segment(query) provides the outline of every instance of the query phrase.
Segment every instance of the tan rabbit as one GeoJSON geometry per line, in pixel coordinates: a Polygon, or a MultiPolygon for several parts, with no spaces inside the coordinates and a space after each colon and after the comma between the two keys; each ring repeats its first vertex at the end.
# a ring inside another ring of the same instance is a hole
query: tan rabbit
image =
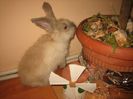
{"type": "Polygon", "coordinates": [[[49,83],[48,79],[51,71],[52,71],[56,70],[58,66],[64,67],[66,63],[66,59],[65,61],[66,56],[68,53],[70,42],[73,38],[76,27],[72,22],[66,19],[56,19],[51,7],[47,2],[44,2],[43,6],[42,7],[46,14],[46,16],[44,17],[37,18],[33,18],[32,21],[34,23],[38,26],[46,30],[48,33],[39,38],[35,44],[28,49],[23,57],[20,62],[18,70],[19,75],[21,80],[23,84],[31,86],[39,86],[48,85],[49,83]]]}

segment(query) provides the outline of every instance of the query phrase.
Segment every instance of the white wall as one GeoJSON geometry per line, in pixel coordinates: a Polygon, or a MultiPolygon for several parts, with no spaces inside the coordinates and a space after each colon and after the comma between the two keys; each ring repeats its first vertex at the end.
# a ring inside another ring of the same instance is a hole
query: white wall
{"type": "MultiPolygon", "coordinates": [[[[0,0],[0,72],[10,70],[16,68],[17,68],[18,63],[23,55],[26,49],[34,43],[45,31],[31,23],[30,19],[34,17],[38,17],[46,15],[45,14],[41,7],[43,3],[44,0],[0,0]]],[[[75,22],[76,26],[77,25],[84,19],[90,16],[99,12],[103,13],[104,14],[119,14],[121,3],[122,0],[45,0],[48,2],[52,5],[54,11],[57,18],[67,18],[75,22]]],[[[74,37],[76,38],[72,41],[70,51],[70,55],[73,55],[79,53],[81,49],[81,46],[76,37],[74,37]]]]}

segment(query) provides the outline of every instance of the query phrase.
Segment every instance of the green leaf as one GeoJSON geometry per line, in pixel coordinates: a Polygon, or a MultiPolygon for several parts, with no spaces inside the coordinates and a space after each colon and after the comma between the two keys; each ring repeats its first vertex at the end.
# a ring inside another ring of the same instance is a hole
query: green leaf
{"type": "Polygon", "coordinates": [[[86,91],[80,88],[78,88],[78,92],[80,93],[84,93],[82,92],[86,91]]]}
{"type": "Polygon", "coordinates": [[[105,37],[105,41],[103,41],[107,44],[112,46],[113,50],[114,53],[115,51],[115,50],[118,46],[117,42],[114,35],[111,33],[107,34],[105,37]]]}
{"type": "Polygon", "coordinates": [[[87,22],[83,24],[83,28],[82,28],[84,32],[89,32],[89,26],[87,22]]]}
{"type": "Polygon", "coordinates": [[[67,85],[64,85],[63,88],[66,89],[67,89],[67,85]]]}
{"type": "Polygon", "coordinates": [[[90,82],[94,82],[95,80],[95,78],[91,76],[88,78],[89,83],[90,82]]]}

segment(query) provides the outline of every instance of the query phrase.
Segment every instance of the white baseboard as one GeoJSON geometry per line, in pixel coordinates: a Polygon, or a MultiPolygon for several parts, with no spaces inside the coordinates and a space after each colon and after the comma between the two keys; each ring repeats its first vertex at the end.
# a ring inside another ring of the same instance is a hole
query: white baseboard
{"type": "MultiPolygon", "coordinates": [[[[0,75],[0,81],[6,80],[18,77],[18,73],[17,75],[18,70],[16,69],[14,69],[9,71],[3,72],[1,72],[0,75]]],[[[71,63],[70,62],[78,60],[78,56],[80,55],[74,55],[67,57],[67,63],[71,63]]]]}
{"type": "Polygon", "coordinates": [[[11,70],[3,72],[0,73],[0,81],[6,80],[9,79],[18,77],[17,72],[19,70],[15,69],[12,69],[14,70],[11,70]]]}

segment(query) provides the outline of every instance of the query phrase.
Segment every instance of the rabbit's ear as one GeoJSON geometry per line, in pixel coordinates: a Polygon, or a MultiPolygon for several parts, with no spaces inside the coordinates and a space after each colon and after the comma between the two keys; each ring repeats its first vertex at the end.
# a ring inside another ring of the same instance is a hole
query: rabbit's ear
{"type": "Polygon", "coordinates": [[[52,21],[46,18],[33,18],[30,20],[38,26],[41,27],[41,28],[47,30],[45,31],[52,32],[53,30],[53,25],[52,21]]]}
{"type": "Polygon", "coordinates": [[[53,12],[52,8],[50,4],[46,2],[44,2],[42,7],[46,14],[46,18],[47,17],[53,20],[53,21],[57,19],[56,18],[53,12]]]}

